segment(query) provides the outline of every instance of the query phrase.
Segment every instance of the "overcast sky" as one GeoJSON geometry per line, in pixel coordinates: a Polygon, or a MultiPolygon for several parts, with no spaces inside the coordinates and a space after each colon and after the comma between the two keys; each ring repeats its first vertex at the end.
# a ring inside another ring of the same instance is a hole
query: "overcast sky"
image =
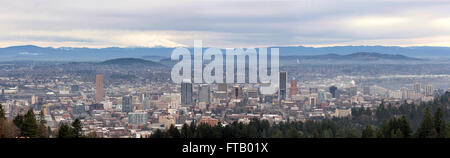
{"type": "Polygon", "coordinates": [[[195,39],[203,40],[204,46],[225,48],[230,47],[291,46],[309,46],[362,45],[417,46],[450,46],[450,0],[391,0],[275,0],[271,1],[241,0],[125,0],[121,1],[115,0],[41,0],[0,0],[0,47],[30,44],[41,46],[62,47],[105,47],[116,46],[121,47],[192,46],[195,39]]]}

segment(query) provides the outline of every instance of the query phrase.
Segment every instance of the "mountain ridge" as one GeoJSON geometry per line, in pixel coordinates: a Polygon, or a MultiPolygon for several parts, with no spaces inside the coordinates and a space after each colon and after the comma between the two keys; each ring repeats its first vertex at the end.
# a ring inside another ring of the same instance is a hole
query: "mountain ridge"
{"type": "Polygon", "coordinates": [[[112,59],[101,62],[98,64],[105,65],[130,65],[141,64],[149,66],[163,66],[162,64],[155,62],[138,58],[115,58],[117,59],[112,59]]]}
{"type": "MultiPolygon", "coordinates": [[[[142,47],[124,48],[117,47],[97,48],[75,47],[61,47],[57,48],[49,47],[41,47],[33,45],[23,45],[21,46],[15,46],[0,48],[0,61],[31,60],[40,61],[38,60],[57,61],[101,61],[118,58],[141,58],[147,56],[158,56],[166,58],[169,58],[174,48],[157,47],[153,48],[142,47]]],[[[324,47],[318,47],[320,48],[297,46],[299,47],[277,47],[279,50],[280,56],[297,56],[320,55],[333,54],[342,55],[346,55],[359,52],[375,52],[383,54],[397,55],[401,55],[418,58],[435,58],[437,59],[446,58],[450,59],[450,47],[443,47],[421,46],[409,47],[387,46],[346,46],[324,47]]],[[[193,52],[193,48],[187,48],[192,52],[193,52]]],[[[271,49],[275,47],[267,47],[271,49]]]]}

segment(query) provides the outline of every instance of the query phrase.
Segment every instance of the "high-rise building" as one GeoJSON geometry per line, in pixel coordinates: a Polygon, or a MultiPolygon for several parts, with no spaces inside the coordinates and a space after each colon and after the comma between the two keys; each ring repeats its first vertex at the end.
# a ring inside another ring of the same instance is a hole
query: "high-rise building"
{"type": "Polygon", "coordinates": [[[404,99],[408,99],[408,89],[406,87],[402,87],[401,90],[401,98],[404,99]]]}
{"type": "Polygon", "coordinates": [[[320,104],[325,103],[327,99],[326,94],[327,93],[323,90],[320,90],[318,93],[318,99],[317,97],[318,104],[320,104]]]}
{"type": "Polygon", "coordinates": [[[414,89],[415,93],[419,94],[421,90],[421,84],[417,82],[414,84],[414,89]]]}
{"type": "Polygon", "coordinates": [[[200,85],[199,88],[198,96],[199,102],[203,102],[210,103],[210,86],[206,84],[202,85],[200,85]]]}
{"type": "Polygon", "coordinates": [[[191,81],[185,80],[181,83],[181,103],[184,105],[188,105],[192,104],[193,100],[192,95],[193,90],[192,83],[189,82],[191,81]]]}
{"type": "Polygon", "coordinates": [[[234,87],[233,85],[233,91],[232,98],[237,99],[243,98],[242,97],[242,89],[239,85],[235,85],[234,87]]]}
{"type": "Polygon", "coordinates": [[[133,109],[132,104],[133,106],[132,102],[133,98],[132,100],[132,96],[123,96],[122,99],[122,112],[132,112],[132,107],[133,109]]]}
{"type": "Polygon", "coordinates": [[[426,95],[429,96],[433,96],[434,90],[433,91],[433,86],[430,84],[429,83],[426,87],[426,91],[425,89],[426,93],[426,95]]]}
{"type": "Polygon", "coordinates": [[[147,113],[143,112],[132,112],[128,113],[128,118],[129,124],[136,125],[142,125],[146,123],[147,123],[148,118],[147,117],[147,113]]]}
{"type": "Polygon", "coordinates": [[[313,107],[317,105],[317,101],[316,97],[309,97],[309,105],[313,106],[313,107]]]}
{"type": "Polygon", "coordinates": [[[290,91],[290,96],[295,95],[298,93],[297,82],[296,80],[291,80],[290,91]]]}
{"type": "Polygon", "coordinates": [[[337,87],[335,86],[331,86],[329,89],[330,94],[331,92],[332,98],[337,98],[338,97],[337,92],[337,87]]]}
{"type": "Polygon", "coordinates": [[[280,81],[279,80],[280,84],[279,93],[280,100],[285,100],[286,98],[287,82],[287,72],[280,72],[280,79],[279,77],[280,81]]]}
{"type": "Polygon", "coordinates": [[[227,84],[225,83],[219,83],[218,86],[218,91],[223,91],[227,92],[227,84]]]}
{"type": "Polygon", "coordinates": [[[352,96],[356,96],[357,94],[357,87],[355,86],[353,86],[349,88],[349,95],[352,96]]]}
{"type": "Polygon", "coordinates": [[[100,102],[104,101],[104,95],[105,97],[104,90],[104,76],[100,74],[97,74],[96,77],[96,87],[95,100],[97,103],[100,102]]]}

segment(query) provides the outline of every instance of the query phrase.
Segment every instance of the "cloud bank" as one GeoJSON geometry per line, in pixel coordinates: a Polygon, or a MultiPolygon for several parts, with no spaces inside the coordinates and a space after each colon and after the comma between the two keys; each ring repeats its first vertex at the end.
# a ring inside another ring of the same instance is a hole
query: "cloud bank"
{"type": "Polygon", "coordinates": [[[438,0],[431,1],[423,0],[398,0],[394,2],[387,0],[373,0],[369,1],[353,0],[264,0],[260,1],[252,0],[166,0],[162,1],[130,0],[125,1],[111,0],[101,0],[97,1],[87,0],[72,1],[68,0],[43,0],[37,1],[15,0],[2,2],[0,6],[0,47],[29,44],[56,47],[154,47],[161,46],[165,47],[192,46],[194,38],[202,40],[205,46],[222,48],[231,47],[292,46],[298,45],[311,46],[362,45],[419,46],[450,46],[450,1],[438,0]]]}

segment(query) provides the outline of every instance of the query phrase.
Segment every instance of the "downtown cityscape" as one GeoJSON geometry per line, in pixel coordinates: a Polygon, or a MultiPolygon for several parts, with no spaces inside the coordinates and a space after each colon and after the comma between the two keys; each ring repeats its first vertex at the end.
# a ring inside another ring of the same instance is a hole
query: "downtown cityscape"
{"type": "MultiPolygon", "coordinates": [[[[178,84],[171,81],[170,72],[175,62],[163,57],[143,58],[120,58],[97,62],[58,62],[38,61],[4,62],[0,65],[0,84],[1,90],[0,101],[6,118],[11,120],[32,110],[37,120],[45,120],[49,137],[57,137],[62,124],[72,124],[77,118],[81,125],[81,133],[86,136],[106,138],[148,138],[157,131],[165,131],[172,127],[181,130],[185,124],[192,125],[226,126],[235,123],[249,124],[253,119],[264,120],[271,124],[291,122],[300,122],[338,118],[343,119],[354,118],[354,112],[363,109],[376,110],[381,104],[399,107],[403,104],[421,104],[434,101],[450,89],[450,64],[432,64],[435,59],[427,59],[418,64],[392,64],[387,61],[392,55],[362,52],[350,54],[349,59],[333,59],[328,63],[305,63],[299,60],[306,57],[297,56],[295,62],[289,62],[294,57],[280,58],[279,86],[276,93],[269,95],[260,93],[260,84],[232,84],[228,83],[200,84],[185,82],[178,84]],[[358,64],[357,61],[376,60],[377,63],[358,64]],[[338,63],[345,60],[349,60],[349,63],[338,63]]],[[[401,56],[403,59],[393,59],[399,63],[418,59],[401,56]]],[[[363,125],[355,125],[355,128],[365,129],[363,125]]]]}
{"type": "MultiPolygon", "coordinates": [[[[194,0],[187,1],[173,0],[45,0],[41,1],[15,0],[0,2],[0,139],[0,144],[28,144],[33,148],[41,146],[53,151],[67,143],[78,147],[97,146],[107,147],[108,151],[131,144],[167,153],[216,153],[261,152],[285,153],[287,145],[293,148],[290,152],[298,152],[302,144],[321,150],[341,146],[348,149],[330,153],[341,153],[352,148],[364,148],[367,142],[381,143],[370,149],[387,148],[386,143],[414,145],[409,139],[395,140],[389,138],[450,138],[450,2],[446,0],[400,0],[396,1],[378,0],[363,1],[359,0],[194,0]],[[288,139],[284,138],[363,138],[358,140],[288,139]],[[54,139],[36,140],[23,138],[112,138],[108,139],[54,139]],[[51,148],[40,144],[39,141],[53,143],[51,148]],[[147,139],[117,139],[113,138],[151,138],[147,139]],[[112,146],[117,141],[123,145],[112,146]],[[379,138],[375,141],[364,138],[379,138]],[[156,138],[175,138],[161,140],[156,138]]],[[[131,145],[133,153],[147,150],[131,145]]],[[[426,141],[442,141],[445,147],[450,141],[438,139],[426,141]]]]}

